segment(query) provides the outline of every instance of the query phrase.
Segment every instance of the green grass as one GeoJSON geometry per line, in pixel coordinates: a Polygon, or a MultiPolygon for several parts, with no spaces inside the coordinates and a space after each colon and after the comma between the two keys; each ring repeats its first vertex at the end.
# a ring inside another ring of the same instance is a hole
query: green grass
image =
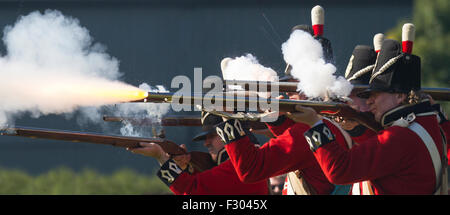
{"type": "Polygon", "coordinates": [[[16,194],[33,195],[124,195],[132,195],[151,194],[149,195],[172,194],[168,188],[159,178],[154,175],[150,176],[149,175],[139,174],[132,170],[128,169],[122,169],[108,175],[99,173],[91,169],[87,169],[77,172],[65,167],[60,167],[39,175],[33,176],[23,171],[0,168],[0,195],[16,194]]]}

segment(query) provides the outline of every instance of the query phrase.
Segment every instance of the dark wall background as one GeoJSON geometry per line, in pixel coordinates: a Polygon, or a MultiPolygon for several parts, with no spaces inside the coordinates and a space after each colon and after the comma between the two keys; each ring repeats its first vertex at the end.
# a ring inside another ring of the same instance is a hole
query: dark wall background
{"type": "MultiPolygon", "coordinates": [[[[271,67],[281,74],[285,67],[281,52],[281,44],[289,38],[290,29],[296,24],[311,24],[310,9],[319,3],[325,10],[325,37],[331,40],[339,73],[343,74],[348,60],[355,45],[360,44],[372,45],[373,35],[394,27],[400,18],[411,18],[411,1],[345,1],[214,1],[177,0],[155,1],[29,1],[0,1],[0,26],[12,25],[20,15],[25,15],[34,10],[56,9],[61,11],[64,15],[78,18],[82,26],[86,27],[95,41],[107,46],[109,54],[120,60],[120,70],[124,75],[122,80],[136,86],[144,82],[153,85],[161,84],[169,88],[173,76],[185,75],[193,79],[193,67],[203,67],[203,77],[210,75],[220,75],[220,62],[222,58],[240,56],[246,53],[251,53],[257,57],[262,65],[271,67]]],[[[35,174],[63,165],[77,170],[88,167],[103,172],[110,172],[123,167],[131,168],[144,173],[153,173],[158,165],[153,159],[133,154],[119,148],[89,144],[10,137],[0,137],[0,166],[10,168],[19,168],[35,174]]],[[[99,125],[79,126],[74,118],[68,120],[63,116],[50,115],[36,119],[24,116],[16,120],[16,125],[103,132],[99,125]]],[[[191,143],[190,139],[195,133],[199,132],[199,128],[165,128],[168,138],[180,144],[185,142],[191,150],[203,150],[200,143],[191,143]]],[[[3,43],[0,50],[5,53],[3,43]]]]}

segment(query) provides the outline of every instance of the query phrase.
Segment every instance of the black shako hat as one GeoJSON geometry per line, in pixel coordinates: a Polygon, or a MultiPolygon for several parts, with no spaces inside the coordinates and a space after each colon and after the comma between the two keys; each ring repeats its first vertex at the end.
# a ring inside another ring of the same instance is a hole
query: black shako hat
{"type": "Polygon", "coordinates": [[[308,33],[312,36],[314,35],[314,33],[313,29],[310,25],[302,24],[301,25],[297,25],[292,28],[291,31],[292,32],[294,32],[296,30],[300,30],[304,31],[308,33]]]}
{"type": "Polygon", "coordinates": [[[334,64],[334,57],[332,48],[331,43],[331,41],[326,38],[325,37],[316,35],[316,36],[313,37],[320,42],[322,46],[323,51],[324,59],[326,63],[330,63],[334,64]]]}
{"type": "Polygon", "coordinates": [[[377,54],[373,48],[369,46],[365,45],[357,45],[354,49],[351,56],[346,69],[345,77],[351,84],[356,85],[364,85],[368,84],[373,70],[374,69],[377,56],[377,54]]]}
{"type": "Polygon", "coordinates": [[[421,64],[420,57],[402,51],[402,44],[395,40],[388,39],[384,40],[369,82],[369,88],[358,94],[359,97],[368,98],[371,92],[376,91],[395,93],[408,93],[412,90],[416,91],[421,89],[421,64]]]}
{"type": "MultiPolygon", "coordinates": [[[[313,28],[309,25],[301,24],[302,25],[297,25],[292,28],[291,33],[295,31],[296,30],[300,30],[304,31],[308,33],[312,36],[314,35],[314,33],[313,28]]],[[[287,65],[284,72],[285,74],[284,76],[279,78],[279,81],[287,81],[292,80],[294,79],[292,75],[291,74],[292,66],[288,64],[287,65]]]]}
{"type": "Polygon", "coordinates": [[[202,141],[206,140],[206,136],[211,133],[216,132],[216,125],[223,122],[223,121],[222,117],[212,114],[211,114],[208,112],[202,111],[201,116],[202,128],[202,132],[196,135],[192,140],[195,141],[202,141]]]}

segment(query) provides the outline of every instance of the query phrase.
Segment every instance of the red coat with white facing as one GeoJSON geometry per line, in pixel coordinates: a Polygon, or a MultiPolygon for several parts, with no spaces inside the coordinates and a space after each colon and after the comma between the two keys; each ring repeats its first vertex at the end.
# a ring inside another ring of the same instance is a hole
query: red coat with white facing
{"type": "Polygon", "coordinates": [[[158,173],[161,180],[168,185],[172,192],[177,195],[265,195],[269,194],[269,190],[267,181],[262,181],[247,184],[240,181],[233,166],[229,160],[225,161],[210,169],[192,174],[186,171],[182,171],[178,165],[171,159],[164,163],[158,173]]]}
{"type": "Polygon", "coordinates": [[[266,143],[260,147],[256,147],[257,142],[250,132],[246,131],[246,135],[240,137],[230,141],[225,146],[236,171],[241,181],[248,183],[252,183],[268,179],[268,178],[297,170],[301,171],[303,176],[307,183],[313,187],[314,191],[318,194],[329,194],[333,191],[334,187],[326,178],[312,153],[307,145],[303,133],[310,127],[300,123],[296,123],[289,119],[282,117],[277,125],[267,125],[275,136],[266,143]]]}
{"type": "MultiPolygon", "coordinates": [[[[338,184],[345,184],[359,182],[367,180],[371,182],[374,194],[433,194],[436,189],[436,175],[430,154],[425,144],[419,136],[407,127],[409,124],[400,126],[396,125],[391,126],[379,132],[374,136],[362,141],[350,149],[343,147],[341,144],[346,141],[340,129],[333,123],[325,119],[322,124],[317,125],[304,134],[306,137],[312,139],[312,133],[316,132],[316,140],[319,133],[321,136],[321,143],[316,142],[311,144],[314,154],[328,179],[333,183],[338,184]]],[[[436,118],[436,114],[430,112],[426,114],[416,114],[414,121],[408,123],[416,122],[424,128],[432,138],[442,159],[443,152],[442,138],[436,118]]]]}

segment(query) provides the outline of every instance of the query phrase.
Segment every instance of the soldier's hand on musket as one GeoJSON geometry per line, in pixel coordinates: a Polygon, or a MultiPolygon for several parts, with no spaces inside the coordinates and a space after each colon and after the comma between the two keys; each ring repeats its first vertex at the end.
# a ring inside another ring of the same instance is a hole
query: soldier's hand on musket
{"type": "MultiPolygon", "coordinates": [[[[183,169],[185,169],[187,168],[190,161],[191,161],[191,157],[189,153],[188,154],[178,155],[173,156],[172,158],[177,164],[177,165],[183,169]]],[[[187,151],[188,151],[184,143],[179,146],[187,151]]]]}
{"type": "Polygon", "coordinates": [[[447,115],[444,110],[443,110],[441,105],[434,100],[431,95],[427,94],[425,94],[425,97],[429,99],[430,103],[432,106],[432,107],[437,113],[439,117],[438,119],[439,123],[441,123],[445,121],[448,121],[449,119],[447,115]]]}
{"type": "Polygon", "coordinates": [[[133,153],[140,154],[145,156],[149,156],[154,158],[157,159],[160,164],[164,164],[170,157],[162,148],[162,147],[155,143],[148,143],[143,142],[139,143],[141,147],[139,148],[126,148],[133,153]]]}
{"type": "Polygon", "coordinates": [[[296,112],[287,112],[286,115],[287,117],[296,122],[300,122],[308,125],[312,127],[314,125],[321,120],[321,118],[316,112],[314,109],[308,107],[304,107],[300,105],[296,105],[295,108],[296,112]]]}
{"type": "Polygon", "coordinates": [[[353,129],[357,126],[361,124],[360,123],[354,120],[350,119],[345,119],[341,117],[335,117],[334,120],[335,121],[345,130],[349,131],[353,129]]]}

